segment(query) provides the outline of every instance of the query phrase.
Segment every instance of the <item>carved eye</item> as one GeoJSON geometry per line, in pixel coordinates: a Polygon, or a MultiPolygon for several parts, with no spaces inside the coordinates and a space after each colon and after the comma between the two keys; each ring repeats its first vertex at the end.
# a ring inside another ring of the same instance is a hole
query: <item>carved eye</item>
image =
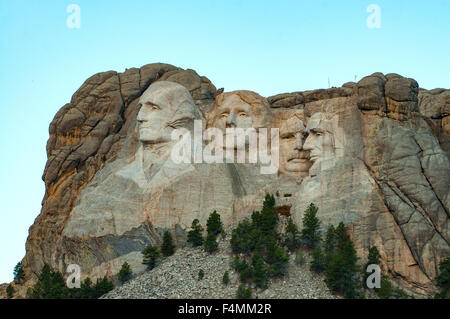
{"type": "Polygon", "coordinates": [[[282,135],[282,139],[290,139],[295,137],[294,134],[290,133],[282,135]]]}
{"type": "Polygon", "coordinates": [[[221,114],[220,117],[223,118],[227,118],[228,117],[228,113],[225,112],[221,114]]]}
{"type": "Polygon", "coordinates": [[[247,117],[247,113],[243,112],[239,112],[238,115],[240,117],[247,117]]]}

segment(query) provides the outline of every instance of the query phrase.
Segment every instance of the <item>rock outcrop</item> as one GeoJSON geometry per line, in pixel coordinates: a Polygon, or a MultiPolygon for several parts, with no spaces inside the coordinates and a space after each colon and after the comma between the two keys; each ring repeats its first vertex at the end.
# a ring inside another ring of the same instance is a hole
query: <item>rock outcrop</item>
{"type": "Polygon", "coordinates": [[[68,264],[80,264],[83,276],[97,277],[116,274],[124,261],[128,261],[135,272],[144,272],[140,252],[147,244],[160,244],[163,231],[171,230],[178,245],[183,245],[192,220],[197,217],[203,225],[211,211],[217,210],[228,227],[259,209],[266,192],[276,194],[277,206],[290,208],[288,213],[299,224],[306,207],[311,201],[319,205],[319,215],[324,225],[344,222],[355,243],[359,257],[364,261],[370,246],[377,245],[382,257],[382,270],[405,288],[420,294],[432,294],[439,261],[450,255],[450,161],[450,90],[437,89],[429,91],[420,89],[416,81],[393,74],[375,73],[356,83],[349,82],[338,88],[278,94],[267,99],[251,91],[221,92],[206,78],[191,70],[185,70],[166,64],[151,64],[119,73],[111,71],[97,74],[88,79],[73,96],[71,102],[61,108],[50,125],[47,147],[48,160],[43,176],[46,187],[41,213],[30,228],[23,263],[27,279],[33,282],[45,262],[64,273],[68,264]],[[194,135],[194,120],[200,121],[202,128],[280,128],[279,169],[273,174],[261,174],[264,163],[175,163],[170,155],[175,145],[168,138],[175,128],[183,128],[194,135]],[[165,113],[156,117],[151,113],[153,108],[165,113]]]}

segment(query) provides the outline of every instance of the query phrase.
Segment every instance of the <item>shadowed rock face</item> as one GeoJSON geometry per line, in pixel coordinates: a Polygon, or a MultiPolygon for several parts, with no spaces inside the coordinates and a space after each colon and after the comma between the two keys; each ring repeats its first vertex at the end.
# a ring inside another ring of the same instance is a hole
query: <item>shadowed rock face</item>
{"type": "Polygon", "coordinates": [[[116,274],[124,261],[128,261],[135,272],[143,271],[140,252],[148,243],[159,244],[164,230],[171,230],[179,246],[185,242],[185,232],[196,217],[205,225],[208,214],[217,209],[226,225],[231,225],[259,209],[266,192],[278,193],[277,205],[289,207],[292,218],[300,224],[305,208],[312,202],[319,206],[319,214],[324,226],[344,221],[355,244],[359,256],[364,262],[370,246],[377,245],[382,257],[382,269],[406,288],[418,293],[431,294],[435,288],[432,281],[437,274],[439,261],[450,255],[450,232],[448,226],[450,215],[450,187],[449,138],[450,90],[437,89],[429,91],[418,88],[417,81],[394,74],[375,73],[356,83],[350,82],[338,88],[280,94],[265,98],[252,91],[217,92],[212,83],[192,70],[185,70],[164,64],[152,64],[128,70],[123,73],[105,72],[90,77],[73,96],[71,102],[61,108],[50,125],[50,136],[47,146],[48,161],[43,176],[46,186],[41,213],[30,228],[23,263],[28,278],[33,280],[45,262],[64,272],[67,264],[78,263],[84,276],[96,277],[116,274]],[[174,144],[167,139],[178,124],[192,132],[193,119],[202,119],[204,128],[249,127],[272,127],[280,129],[280,166],[277,174],[262,175],[256,164],[174,164],[168,156],[174,144]]]}

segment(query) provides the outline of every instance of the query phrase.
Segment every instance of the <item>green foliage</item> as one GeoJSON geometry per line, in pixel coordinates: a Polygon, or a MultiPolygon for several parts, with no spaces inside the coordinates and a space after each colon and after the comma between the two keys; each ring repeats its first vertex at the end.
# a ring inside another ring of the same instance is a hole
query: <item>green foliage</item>
{"type": "Polygon", "coordinates": [[[377,294],[380,299],[407,299],[411,298],[406,292],[399,288],[394,288],[390,280],[386,276],[382,276],[381,280],[380,287],[379,289],[376,289],[377,294]]]}
{"type": "Polygon", "coordinates": [[[269,265],[268,270],[269,274],[274,277],[284,275],[286,272],[289,259],[289,255],[280,247],[274,243],[272,243],[267,247],[266,254],[266,261],[269,265]]]}
{"type": "Polygon", "coordinates": [[[175,248],[173,243],[173,239],[171,234],[169,231],[165,231],[163,237],[163,242],[161,247],[161,251],[162,255],[166,257],[170,256],[174,254],[175,248]]]}
{"type": "Polygon", "coordinates": [[[204,247],[205,251],[211,253],[217,250],[218,248],[218,243],[216,240],[216,235],[213,233],[208,233],[208,234],[204,243],[204,247]]]}
{"type": "Polygon", "coordinates": [[[228,285],[230,282],[229,276],[229,272],[227,271],[226,270],[223,276],[222,281],[224,285],[228,285]]]}
{"type": "Polygon", "coordinates": [[[132,275],[132,271],[130,265],[126,262],[125,261],[122,265],[120,270],[118,274],[118,278],[119,280],[122,284],[131,279],[132,275]]]}
{"type": "Polygon", "coordinates": [[[100,297],[113,289],[115,285],[106,276],[101,279],[97,279],[96,284],[92,287],[92,280],[88,277],[81,283],[80,288],[74,288],[68,289],[62,275],[59,271],[53,271],[48,264],[45,264],[38,278],[38,280],[34,287],[30,288],[27,292],[28,298],[37,299],[95,299],[100,297]]]}
{"type": "Polygon", "coordinates": [[[337,239],[335,227],[333,225],[329,225],[327,229],[323,248],[327,266],[335,249],[337,239]]]}
{"type": "Polygon", "coordinates": [[[292,220],[291,218],[290,218],[286,227],[285,232],[284,244],[288,249],[288,250],[292,252],[299,248],[301,244],[300,233],[297,226],[295,224],[292,220]]]}
{"type": "Polygon", "coordinates": [[[265,199],[263,203],[263,207],[259,215],[255,211],[254,216],[252,214],[252,220],[255,216],[254,222],[256,227],[260,229],[264,236],[269,236],[273,235],[279,221],[279,217],[275,210],[275,200],[273,195],[266,194],[265,199]]]}
{"type": "Polygon", "coordinates": [[[160,255],[158,248],[151,245],[149,245],[142,251],[143,257],[143,264],[147,265],[148,269],[152,269],[157,265],[160,255]]]}
{"type": "Polygon", "coordinates": [[[242,260],[238,265],[238,267],[237,269],[239,273],[240,282],[244,283],[252,281],[251,280],[253,275],[252,270],[252,268],[246,260],[242,260]]]}
{"type": "Polygon", "coordinates": [[[301,238],[308,247],[313,248],[319,243],[321,239],[320,228],[320,220],[316,217],[318,209],[312,202],[306,210],[305,214],[302,220],[303,224],[303,228],[301,232],[301,238]]]}
{"type": "Polygon", "coordinates": [[[439,265],[439,268],[440,272],[436,279],[437,284],[440,288],[440,292],[436,295],[436,298],[445,299],[450,299],[450,257],[447,257],[447,258],[441,261],[439,265]]]}
{"type": "Polygon", "coordinates": [[[344,225],[342,221],[336,229],[336,246],[333,253],[330,258],[328,266],[326,270],[326,278],[325,280],[329,288],[335,291],[343,293],[346,298],[355,298],[359,296],[358,287],[358,279],[357,275],[359,268],[357,264],[357,255],[350,237],[346,234],[344,225]]]}
{"type": "Polygon", "coordinates": [[[66,299],[70,297],[69,292],[62,275],[59,271],[53,271],[48,264],[45,264],[38,278],[38,280],[34,287],[30,291],[29,297],[33,299],[66,299]]]}
{"type": "Polygon", "coordinates": [[[223,227],[220,216],[215,210],[213,213],[211,213],[207,221],[207,230],[208,234],[211,233],[217,236],[222,231],[223,227]]]}
{"type": "Polygon", "coordinates": [[[22,266],[22,262],[18,262],[14,268],[13,275],[14,273],[14,279],[19,281],[23,281],[25,277],[24,271],[22,266]]]}
{"type": "Polygon", "coordinates": [[[205,274],[204,273],[203,269],[200,269],[198,273],[198,279],[199,281],[203,279],[205,274]]]}
{"type": "Polygon", "coordinates": [[[256,286],[260,288],[265,288],[264,289],[268,287],[268,279],[267,272],[266,268],[264,264],[264,260],[260,253],[257,250],[253,255],[252,259],[253,275],[253,282],[256,286]]]}
{"type": "Polygon", "coordinates": [[[78,297],[80,299],[92,299],[96,298],[97,293],[96,292],[92,285],[93,284],[90,278],[88,277],[83,281],[81,282],[80,289],[78,297]]]}
{"type": "Polygon", "coordinates": [[[12,298],[14,294],[14,289],[12,285],[13,284],[9,284],[6,289],[7,296],[8,298],[12,298]]]}
{"type": "Polygon", "coordinates": [[[251,299],[252,295],[252,292],[250,287],[246,287],[244,284],[240,284],[237,291],[237,296],[235,296],[239,299],[251,299]]]}
{"type": "Polygon", "coordinates": [[[93,288],[95,292],[95,298],[98,298],[103,295],[107,293],[113,289],[114,287],[114,285],[106,276],[101,279],[97,279],[96,283],[93,288]]]}
{"type": "Polygon", "coordinates": [[[312,260],[310,266],[311,270],[319,273],[325,271],[327,267],[326,258],[321,247],[319,246],[318,246],[313,250],[312,255],[312,260]]]}
{"type": "Polygon", "coordinates": [[[193,246],[202,246],[204,241],[202,236],[203,228],[200,224],[198,219],[194,219],[191,226],[191,230],[188,232],[187,241],[189,243],[193,246]]]}
{"type": "Polygon", "coordinates": [[[232,230],[232,235],[230,243],[233,253],[243,253],[247,254],[251,252],[255,247],[254,237],[257,233],[253,226],[248,219],[244,219],[244,220],[240,222],[236,228],[232,230]]]}
{"type": "Polygon", "coordinates": [[[295,260],[294,260],[297,265],[301,265],[305,264],[306,260],[305,254],[302,252],[304,251],[298,250],[295,255],[295,260]]]}

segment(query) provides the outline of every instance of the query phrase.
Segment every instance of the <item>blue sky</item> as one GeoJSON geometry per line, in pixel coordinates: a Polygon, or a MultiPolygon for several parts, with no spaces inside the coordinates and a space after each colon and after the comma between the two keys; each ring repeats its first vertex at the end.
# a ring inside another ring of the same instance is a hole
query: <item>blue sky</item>
{"type": "Polygon", "coordinates": [[[0,128],[1,163],[0,168],[0,283],[12,280],[12,271],[15,264],[23,258],[28,229],[40,211],[44,188],[41,178],[46,160],[45,148],[48,137],[48,126],[58,109],[71,100],[71,96],[89,76],[101,71],[112,70],[123,71],[128,68],[156,62],[170,63],[180,67],[195,69],[199,74],[208,76],[218,88],[223,87],[228,91],[239,89],[253,90],[265,96],[286,92],[328,87],[328,78],[333,87],[378,71],[385,73],[393,72],[416,79],[421,87],[429,89],[437,87],[450,88],[450,0],[415,1],[411,0],[367,1],[336,0],[300,1],[201,0],[191,1],[156,0],[134,1],[79,0],[13,1],[0,0],[0,83],[1,93],[0,114],[2,121],[0,128]],[[69,29],[65,23],[69,14],[65,11],[70,4],[78,4],[81,10],[81,28],[69,29]],[[365,11],[370,4],[377,4],[381,10],[381,29],[369,29],[365,20],[371,13],[365,11]]]}

